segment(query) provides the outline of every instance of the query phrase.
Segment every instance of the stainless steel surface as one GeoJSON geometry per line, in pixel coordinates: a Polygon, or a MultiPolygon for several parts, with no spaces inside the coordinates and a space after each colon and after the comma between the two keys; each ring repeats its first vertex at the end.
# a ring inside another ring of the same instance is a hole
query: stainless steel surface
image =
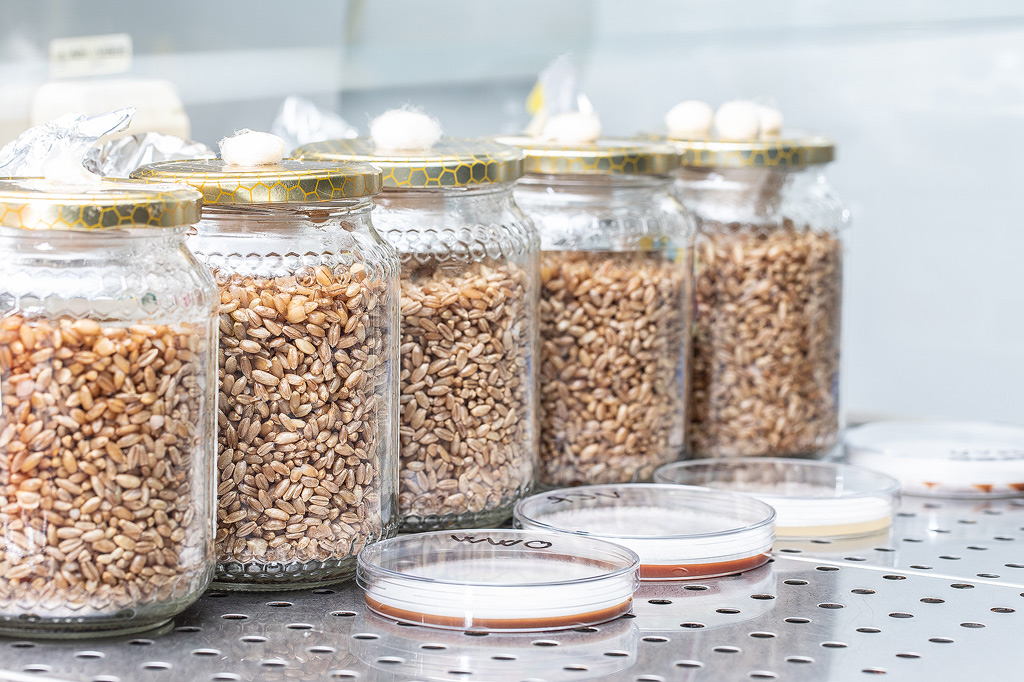
{"type": "Polygon", "coordinates": [[[298,592],[249,594],[209,593],[163,632],[108,640],[38,641],[0,640],[0,681],[160,682],[164,681],[339,680],[350,682],[406,682],[431,680],[562,681],[599,679],[644,682],[758,680],[845,682],[882,676],[887,680],[962,680],[967,673],[984,679],[1014,679],[1024,660],[1018,640],[1024,625],[1024,567],[1024,525],[1024,501],[956,502],[907,498],[891,534],[865,541],[780,543],[778,552],[774,563],[743,575],[699,582],[643,585],[635,600],[634,617],[578,631],[480,636],[398,625],[369,614],[355,585],[298,592]]]}

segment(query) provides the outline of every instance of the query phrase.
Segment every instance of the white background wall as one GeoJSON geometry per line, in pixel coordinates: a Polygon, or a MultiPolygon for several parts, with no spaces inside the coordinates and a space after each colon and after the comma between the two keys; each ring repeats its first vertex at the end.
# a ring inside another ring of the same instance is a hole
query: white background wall
{"type": "Polygon", "coordinates": [[[46,78],[46,49],[50,38],[124,31],[136,38],[136,76],[172,79],[193,117],[193,136],[210,143],[237,127],[267,128],[282,97],[292,92],[334,107],[365,131],[369,116],[401,103],[422,104],[456,136],[517,130],[527,120],[521,106],[537,72],[551,59],[569,50],[578,56],[586,89],[610,132],[625,134],[657,128],[665,110],[681,99],[761,98],[779,105],[790,123],[836,137],[840,154],[830,176],[853,210],[844,341],[846,406],[856,415],[942,416],[1024,422],[1024,98],[1024,4],[1014,0],[817,1],[811,0],[527,0],[481,3],[471,0],[310,0],[300,3],[182,0],[175,3],[99,0],[87,3],[55,1],[34,3],[6,2],[0,9],[0,138],[24,127],[31,91],[46,78]]]}

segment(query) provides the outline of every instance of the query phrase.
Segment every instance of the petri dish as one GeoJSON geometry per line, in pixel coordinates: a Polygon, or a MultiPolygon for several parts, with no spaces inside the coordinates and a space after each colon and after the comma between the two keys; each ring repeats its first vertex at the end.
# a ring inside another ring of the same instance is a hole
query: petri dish
{"type": "Polygon", "coordinates": [[[516,524],[522,528],[609,541],[629,548],[640,556],[640,580],[681,580],[719,576],[743,572],[768,562],[774,537],[774,512],[771,507],[748,496],[696,487],[637,483],[583,486],[553,490],[519,501],[514,512],[516,524]]]}
{"type": "Polygon", "coordinates": [[[664,483],[700,486],[748,494],[771,505],[776,511],[775,529],[777,537],[783,539],[837,537],[852,537],[879,532],[890,527],[899,501],[900,483],[891,476],[858,466],[794,459],[761,457],[677,462],[663,466],[655,472],[655,480],[664,483]]]}
{"type": "Polygon", "coordinates": [[[360,552],[357,563],[357,580],[370,610],[395,620],[447,629],[495,631],[535,631],[581,627],[608,621],[629,612],[638,580],[639,557],[629,549],[602,540],[525,530],[488,529],[467,531],[440,531],[400,536],[369,545],[360,552]]]}
{"type": "Polygon", "coordinates": [[[872,423],[849,429],[846,439],[846,454],[851,463],[886,472],[899,480],[908,495],[960,498],[986,498],[1018,496],[1024,493],[1024,427],[981,422],[963,422],[893,421],[872,423]]]}

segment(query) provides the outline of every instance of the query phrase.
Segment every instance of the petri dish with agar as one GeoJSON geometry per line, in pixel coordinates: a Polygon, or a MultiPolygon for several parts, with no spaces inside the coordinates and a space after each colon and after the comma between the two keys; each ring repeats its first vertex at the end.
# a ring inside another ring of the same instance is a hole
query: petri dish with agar
{"type": "Polygon", "coordinates": [[[847,458],[852,463],[888,473],[900,481],[904,492],[910,495],[959,498],[994,498],[1024,495],[1024,428],[996,423],[966,422],[893,421],[866,424],[849,430],[846,439],[847,458]]]}
{"type": "Polygon", "coordinates": [[[776,536],[783,539],[837,537],[852,537],[874,533],[890,527],[899,501],[900,486],[899,481],[883,473],[852,465],[783,458],[737,458],[716,460],[692,460],[665,465],[656,471],[654,480],[664,483],[702,486],[748,494],[771,505],[776,511],[776,536]]]}
{"type": "Polygon", "coordinates": [[[769,560],[774,536],[774,511],[766,504],[747,496],[696,487],[638,483],[596,485],[559,489],[535,495],[517,503],[514,522],[520,527],[608,541],[627,547],[640,555],[640,580],[683,580],[733,574],[761,566],[769,560]]]}
{"type": "Polygon", "coordinates": [[[370,610],[395,620],[448,629],[494,631],[530,631],[574,628],[608,621],[629,612],[633,593],[638,585],[639,558],[630,549],[594,538],[575,537],[532,530],[478,529],[466,531],[440,531],[400,536],[365,547],[358,557],[357,580],[370,610]]]}

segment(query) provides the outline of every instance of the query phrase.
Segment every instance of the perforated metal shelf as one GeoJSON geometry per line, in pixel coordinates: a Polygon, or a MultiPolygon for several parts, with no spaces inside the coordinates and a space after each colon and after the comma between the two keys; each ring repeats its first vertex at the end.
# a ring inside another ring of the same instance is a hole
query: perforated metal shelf
{"type": "Polygon", "coordinates": [[[977,502],[930,501],[908,497],[891,533],[867,539],[828,543],[809,541],[779,543],[774,563],[743,575],[699,582],[644,585],[636,597],[633,617],[571,632],[482,636],[397,625],[368,613],[356,586],[272,594],[230,594],[211,592],[161,632],[127,638],[52,642],[0,640],[0,680],[102,682],[188,682],[312,680],[359,682],[463,681],[554,682],[597,679],[636,682],[780,680],[834,682],[865,680],[961,680],[972,670],[983,679],[1016,679],[1024,659],[1018,639],[1024,628],[1024,500],[977,502]]]}

